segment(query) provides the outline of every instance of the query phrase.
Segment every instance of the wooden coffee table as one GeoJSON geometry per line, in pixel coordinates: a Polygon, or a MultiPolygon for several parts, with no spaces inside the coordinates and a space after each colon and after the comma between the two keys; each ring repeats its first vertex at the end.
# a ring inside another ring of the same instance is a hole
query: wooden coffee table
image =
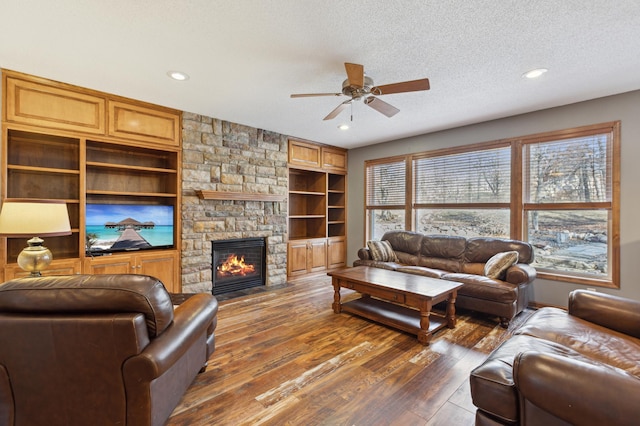
{"type": "Polygon", "coordinates": [[[419,342],[428,345],[435,332],[444,327],[454,328],[456,323],[455,310],[455,302],[457,291],[463,284],[456,282],[365,266],[350,267],[329,272],[334,289],[334,301],[332,306],[335,313],[348,312],[412,334],[416,334],[419,342]],[[341,288],[351,289],[363,294],[360,298],[341,304],[341,288]],[[446,300],[446,311],[444,316],[431,312],[432,306],[446,300]]]}

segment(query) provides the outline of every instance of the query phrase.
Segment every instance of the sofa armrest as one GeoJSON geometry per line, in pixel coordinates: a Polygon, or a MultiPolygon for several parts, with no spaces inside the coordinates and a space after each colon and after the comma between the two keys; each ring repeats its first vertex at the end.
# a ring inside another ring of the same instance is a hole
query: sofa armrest
{"type": "Polygon", "coordinates": [[[529,264],[521,263],[516,263],[516,264],[508,268],[506,272],[505,281],[514,284],[522,284],[531,283],[536,277],[536,269],[529,264]]]}
{"type": "Polygon", "coordinates": [[[570,314],[585,320],[628,335],[640,338],[640,302],[634,300],[612,295],[583,290],[574,290],[569,294],[568,310],[570,314]]]}
{"type": "Polygon", "coordinates": [[[372,260],[372,257],[370,256],[370,252],[368,248],[366,247],[362,247],[364,248],[360,248],[357,253],[360,260],[372,260]]]}
{"type": "Polygon", "coordinates": [[[523,352],[516,356],[513,367],[514,381],[520,395],[521,418],[522,424],[534,424],[540,409],[570,424],[588,424],[617,425],[636,424],[640,416],[640,405],[629,396],[640,394],[640,379],[605,365],[588,363],[556,354],[533,352],[523,352]]]}
{"type": "Polygon", "coordinates": [[[198,294],[191,297],[176,308],[173,321],[165,331],[151,342],[142,352],[126,361],[124,366],[125,374],[129,373],[134,375],[143,381],[150,381],[160,376],[176,363],[195,343],[204,333],[205,339],[214,331],[218,305],[217,301],[211,294],[198,294]]]}

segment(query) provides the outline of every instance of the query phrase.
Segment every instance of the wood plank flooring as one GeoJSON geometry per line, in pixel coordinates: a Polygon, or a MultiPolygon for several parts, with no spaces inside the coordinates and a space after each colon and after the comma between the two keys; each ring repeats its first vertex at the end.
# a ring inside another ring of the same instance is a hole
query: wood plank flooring
{"type": "MultiPolygon", "coordinates": [[[[216,349],[205,372],[197,377],[168,421],[168,425],[356,425],[360,426],[383,425],[473,425],[475,408],[471,402],[468,380],[470,371],[531,314],[528,310],[517,316],[507,331],[499,327],[497,318],[459,310],[456,329],[443,329],[435,335],[429,346],[424,346],[413,336],[346,313],[334,314],[331,308],[333,288],[329,277],[321,276],[293,282],[282,288],[221,301],[216,332],[216,349]]],[[[343,301],[356,296],[343,289],[343,301]]]]}

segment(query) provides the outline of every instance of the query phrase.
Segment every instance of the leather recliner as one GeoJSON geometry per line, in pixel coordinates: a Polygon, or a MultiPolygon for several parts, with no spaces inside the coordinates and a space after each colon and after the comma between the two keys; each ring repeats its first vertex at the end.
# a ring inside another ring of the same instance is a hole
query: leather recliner
{"type": "Polygon", "coordinates": [[[174,309],[170,296],[161,282],[152,277],[140,275],[76,275],[15,279],[0,286],[0,425],[163,425],[197,374],[203,369],[214,350],[218,303],[211,294],[196,294],[174,309]]]}

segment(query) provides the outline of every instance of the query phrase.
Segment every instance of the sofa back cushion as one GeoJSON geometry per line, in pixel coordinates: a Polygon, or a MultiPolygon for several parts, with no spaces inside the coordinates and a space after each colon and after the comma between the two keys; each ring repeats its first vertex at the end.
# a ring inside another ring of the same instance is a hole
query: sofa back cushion
{"type": "Polygon", "coordinates": [[[423,238],[421,243],[418,264],[420,266],[454,272],[459,272],[463,261],[466,245],[466,241],[465,237],[444,235],[428,235],[423,238]]]}
{"type": "Polygon", "coordinates": [[[400,263],[411,265],[416,265],[421,242],[423,238],[423,234],[409,231],[388,231],[382,236],[381,240],[385,240],[390,243],[400,263]]]}
{"type": "Polygon", "coordinates": [[[498,253],[503,252],[514,251],[518,252],[518,263],[530,264],[534,259],[534,254],[533,247],[529,243],[515,240],[485,237],[473,237],[467,239],[465,256],[465,261],[469,263],[486,263],[492,257],[498,253]]]}
{"type": "Polygon", "coordinates": [[[143,275],[129,275],[125,274],[111,275],[84,275],[52,276],[33,278],[20,278],[9,281],[0,287],[0,312],[9,313],[38,314],[44,317],[65,314],[85,315],[95,313],[142,313],[145,318],[149,336],[154,337],[163,332],[173,320],[173,306],[169,295],[162,283],[155,278],[143,275]]]}

